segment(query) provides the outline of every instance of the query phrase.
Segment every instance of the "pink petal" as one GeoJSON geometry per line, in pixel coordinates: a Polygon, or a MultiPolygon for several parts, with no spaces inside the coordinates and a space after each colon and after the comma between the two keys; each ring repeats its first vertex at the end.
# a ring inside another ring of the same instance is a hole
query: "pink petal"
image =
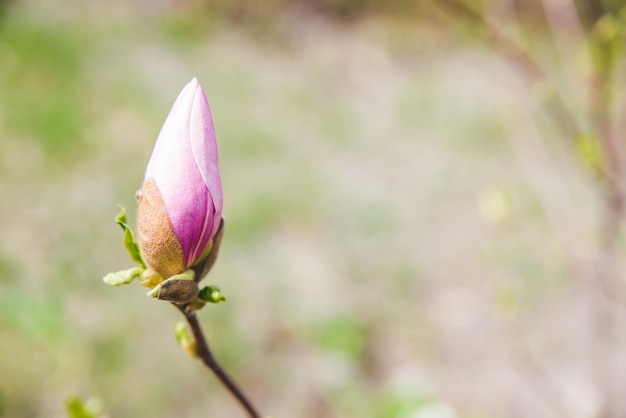
{"type": "Polygon", "coordinates": [[[215,209],[211,227],[210,240],[215,234],[219,226],[222,215],[223,203],[223,193],[218,162],[218,153],[215,132],[209,105],[203,90],[195,78],[191,81],[197,85],[191,117],[190,130],[190,135],[192,152],[198,168],[203,179],[208,189],[215,209]]]}
{"type": "Polygon", "coordinates": [[[217,162],[217,147],[210,112],[206,98],[195,77],[180,93],[163,126],[156,142],[146,173],[146,178],[153,177],[161,192],[173,229],[181,244],[187,265],[194,264],[202,254],[217,229],[221,217],[222,193],[217,162]],[[211,194],[214,189],[219,205],[219,217],[215,220],[218,209],[211,194]]]}

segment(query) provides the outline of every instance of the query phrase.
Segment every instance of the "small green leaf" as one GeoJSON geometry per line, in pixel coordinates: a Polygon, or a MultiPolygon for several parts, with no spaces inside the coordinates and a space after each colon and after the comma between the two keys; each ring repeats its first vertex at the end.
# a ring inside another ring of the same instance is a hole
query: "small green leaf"
{"type": "Polygon", "coordinates": [[[185,321],[178,321],[175,326],[175,335],[177,342],[181,345],[188,344],[193,341],[191,336],[184,322],[185,321]]]}
{"type": "Polygon", "coordinates": [[[201,300],[212,303],[226,302],[226,298],[222,294],[219,288],[215,286],[206,286],[199,291],[198,296],[201,300]]]}
{"type": "Polygon", "coordinates": [[[102,279],[104,283],[113,286],[118,286],[128,284],[136,278],[140,277],[143,271],[142,267],[134,267],[132,268],[116,272],[109,273],[102,279]]]}
{"type": "Polygon", "coordinates": [[[149,291],[147,292],[147,296],[153,298],[157,298],[160,290],[160,284],[157,285],[149,291]]]}
{"type": "Polygon", "coordinates": [[[120,211],[115,219],[116,223],[123,229],[124,233],[124,244],[127,251],[131,259],[136,263],[145,269],[146,266],[141,256],[139,248],[134,235],[127,222],[126,212],[124,206],[118,205],[120,211]]]}
{"type": "Polygon", "coordinates": [[[619,37],[622,28],[620,22],[616,17],[609,13],[607,13],[598,20],[594,25],[591,32],[595,39],[601,43],[605,44],[610,42],[619,37]]]}
{"type": "Polygon", "coordinates": [[[176,322],[175,331],[175,336],[177,341],[182,348],[193,358],[197,357],[197,346],[195,341],[190,334],[188,329],[183,321],[176,322]]]}
{"type": "Polygon", "coordinates": [[[176,274],[168,278],[169,279],[192,280],[194,280],[195,276],[195,274],[193,270],[192,269],[188,269],[183,272],[178,274],[176,274]]]}
{"type": "Polygon", "coordinates": [[[600,172],[602,167],[602,152],[598,140],[593,136],[589,134],[584,134],[576,138],[575,146],[575,150],[579,160],[584,167],[588,169],[593,173],[596,174],[600,172]]]}
{"type": "Polygon", "coordinates": [[[90,399],[86,402],[82,402],[84,401],[78,397],[70,397],[66,402],[66,411],[69,418],[96,418],[101,415],[103,409],[102,402],[96,399],[90,399]]]}

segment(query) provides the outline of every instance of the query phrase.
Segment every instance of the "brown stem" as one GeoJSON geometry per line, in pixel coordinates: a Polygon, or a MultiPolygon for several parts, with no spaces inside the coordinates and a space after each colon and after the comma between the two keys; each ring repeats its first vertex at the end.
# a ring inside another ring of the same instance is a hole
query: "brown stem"
{"type": "Polygon", "coordinates": [[[242,391],[221,367],[215,358],[210,349],[200,325],[195,311],[191,310],[187,310],[184,306],[174,304],[181,312],[185,317],[195,340],[196,344],[196,352],[198,356],[202,361],[218,378],[221,382],[231,393],[235,397],[251,418],[261,418],[261,416],[252,404],[247,398],[242,391]]]}

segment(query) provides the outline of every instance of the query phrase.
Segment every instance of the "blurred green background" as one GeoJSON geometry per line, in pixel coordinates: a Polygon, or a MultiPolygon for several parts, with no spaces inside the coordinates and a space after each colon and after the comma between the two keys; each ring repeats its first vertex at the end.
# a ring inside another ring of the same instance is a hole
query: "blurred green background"
{"type": "MultiPolygon", "coordinates": [[[[265,414],[275,417],[473,418],[520,417],[620,417],[624,404],[607,412],[608,387],[623,389],[625,340],[623,301],[624,243],[619,231],[611,249],[602,248],[603,189],[592,169],[599,151],[593,140],[578,142],[578,155],[551,122],[541,103],[550,90],[544,84],[527,81],[466,15],[435,2],[352,0],[253,1],[181,0],[103,2],[0,0],[0,409],[0,417],[63,417],[68,397],[100,398],[110,417],[245,417],[233,399],[199,363],[191,360],[175,342],[172,328],[181,315],[167,304],[147,298],[141,285],[113,289],[101,283],[102,275],[131,266],[113,219],[121,202],[131,214],[153,143],[178,92],[193,76],[200,80],[211,105],[217,133],[225,201],[226,232],[218,262],[207,281],[221,287],[229,302],[205,308],[199,315],[215,354],[265,414]],[[594,281],[599,263],[606,259],[618,292],[598,295],[594,281]]],[[[584,125],[588,124],[588,90],[593,67],[585,39],[585,19],[597,19],[597,13],[568,1],[484,1],[481,6],[496,25],[528,48],[563,94],[568,110],[584,125]]],[[[624,139],[624,65],[615,66],[613,128],[624,139]]],[[[623,15],[615,14],[614,27],[623,36],[623,15]]]]}

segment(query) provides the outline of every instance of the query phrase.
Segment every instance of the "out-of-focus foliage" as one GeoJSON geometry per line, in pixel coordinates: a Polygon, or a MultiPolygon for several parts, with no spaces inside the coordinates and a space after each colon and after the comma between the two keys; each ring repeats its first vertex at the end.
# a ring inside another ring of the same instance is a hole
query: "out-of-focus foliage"
{"type": "Polygon", "coordinates": [[[85,103],[87,98],[81,96],[82,84],[80,78],[84,71],[81,67],[85,53],[81,35],[61,27],[50,27],[7,19],[0,32],[0,54],[2,61],[0,68],[0,87],[3,91],[0,106],[4,111],[3,121],[9,133],[39,142],[45,152],[63,155],[69,152],[84,141],[87,105],[76,107],[76,103],[85,103]]]}
{"type": "MultiPolygon", "coordinates": [[[[598,338],[597,319],[613,318],[618,299],[595,292],[593,284],[599,252],[602,193],[598,193],[606,157],[589,114],[589,76],[595,64],[586,38],[566,21],[549,27],[546,7],[568,2],[526,1],[471,3],[539,58],[554,86],[531,82],[495,48],[476,22],[436,2],[386,2],[370,0],[251,1],[91,2],[23,2],[0,5],[0,145],[0,407],[0,417],[65,417],[64,400],[73,395],[102,398],[111,417],[168,417],[241,416],[238,407],[208,372],[184,353],[171,332],[181,315],[164,302],[148,299],[139,283],[116,289],[101,284],[102,274],[130,266],[115,217],[117,202],[126,206],[133,226],[134,196],[159,129],[180,88],[195,75],[207,92],[216,126],[225,199],[226,230],[219,259],[209,278],[228,296],[228,302],[207,306],[199,315],[216,355],[265,414],[275,416],[415,418],[599,416],[605,395],[598,381],[598,357],[610,367],[623,350],[608,337],[598,338]],[[583,130],[571,139],[563,136],[543,106],[557,88],[583,130]],[[601,294],[606,316],[597,316],[596,296],[601,294]]],[[[623,12],[606,19],[581,3],[582,19],[599,39],[621,48],[623,12]]],[[[612,114],[623,127],[624,79],[617,76],[609,91],[616,100],[612,114]]],[[[613,270],[624,272],[623,236],[618,235],[613,270]]],[[[596,43],[600,56],[621,57],[596,43]]],[[[623,63],[611,70],[623,75],[623,63]]]]}
{"type": "Polygon", "coordinates": [[[97,418],[101,415],[103,407],[102,402],[94,398],[90,399],[86,402],[81,399],[77,397],[73,397],[66,401],[66,405],[67,413],[69,418],[97,418]]]}

